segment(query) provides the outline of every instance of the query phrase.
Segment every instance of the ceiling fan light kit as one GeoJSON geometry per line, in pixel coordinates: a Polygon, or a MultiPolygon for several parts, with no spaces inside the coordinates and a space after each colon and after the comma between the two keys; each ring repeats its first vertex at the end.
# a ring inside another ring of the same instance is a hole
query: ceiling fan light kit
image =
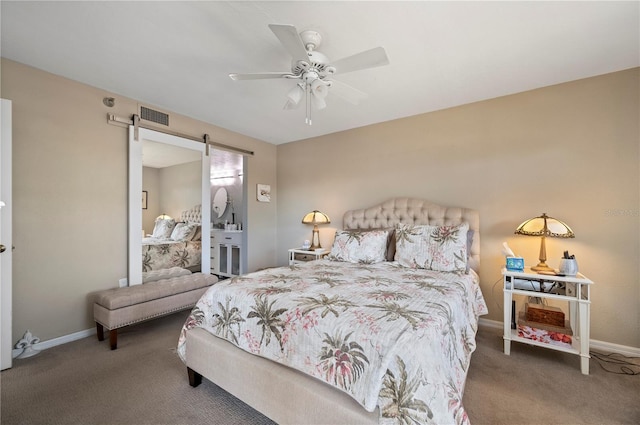
{"type": "Polygon", "coordinates": [[[299,106],[304,93],[306,110],[305,124],[312,125],[311,114],[312,106],[319,110],[326,108],[326,98],[330,91],[352,104],[357,104],[366,94],[348,85],[329,78],[335,74],[351,72],[386,65],[389,61],[383,48],[379,47],[372,49],[344,58],[332,63],[327,56],[316,50],[322,42],[322,36],[318,31],[308,30],[300,32],[292,25],[271,24],[269,27],[292,57],[291,71],[242,74],[235,73],[229,74],[230,78],[235,81],[241,80],[270,79],[282,78],[301,80],[287,94],[284,109],[294,109],[299,106]]]}

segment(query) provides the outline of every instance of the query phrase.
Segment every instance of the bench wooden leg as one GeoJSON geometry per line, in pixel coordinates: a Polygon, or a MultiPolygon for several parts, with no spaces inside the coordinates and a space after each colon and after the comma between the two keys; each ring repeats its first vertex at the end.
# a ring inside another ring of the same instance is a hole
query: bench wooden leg
{"type": "Polygon", "coordinates": [[[196,387],[200,385],[202,381],[202,375],[190,368],[187,368],[188,373],[189,385],[193,387],[196,387]]]}
{"type": "Polygon", "coordinates": [[[97,336],[97,337],[99,341],[103,341],[104,339],[104,329],[102,325],[100,323],[96,322],[97,336]]]}
{"type": "Polygon", "coordinates": [[[111,350],[116,350],[117,348],[117,329],[111,329],[110,332],[110,339],[109,337],[110,342],[110,346],[111,350]]]}

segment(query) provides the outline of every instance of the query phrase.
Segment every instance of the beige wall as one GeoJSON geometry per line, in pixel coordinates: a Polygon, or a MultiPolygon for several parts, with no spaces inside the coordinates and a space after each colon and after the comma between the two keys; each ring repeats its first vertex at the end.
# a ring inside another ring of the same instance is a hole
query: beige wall
{"type": "Polygon", "coordinates": [[[201,204],[202,194],[201,188],[202,184],[202,166],[200,161],[199,161],[162,168],[159,173],[160,181],[160,210],[179,221],[182,212],[201,204]]]}
{"type": "Polygon", "coordinates": [[[161,214],[166,214],[175,219],[179,220],[183,211],[188,210],[201,203],[201,165],[199,161],[166,167],[160,169],[147,167],[143,167],[143,190],[148,192],[147,210],[142,210],[143,228],[146,234],[152,233],[155,225],[155,219],[161,214]]]}
{"type": "Polygon", "coordinates": [[[481,285],[490,310],[489,319],[502,321],[501,268],[504,262],[500,245],[505,241],[530,264],[538,261],[539,238],[516,236],[512,233],[521,221],[545,212],[568,223],[577,234],[574,240],[547,239],[548,264],[556,268],[564,249],[575,254],[582,272],[596,282],[592,292],[592,339],[640,348],[639,213],[640,209],[639,112],[639,69],[625,71],[559,85],[278,146],[278,262],[284,265],[287,248],[298,246],[311,235],[311,227],[301,224],[302,215],[313,209],[319,209],[331,217],[333,223],[320,229],[323,246],[330,246],[334,229],[342,227],[342,214],[349,209],[367,207],[398,195],[428,199],[444,205],[462,206],[479,210],[481,219],[481,285]]]}
{"type": "MultiPolygon", "coordinates": [[[[118,286],[118,279],[127,274],[127,129],[107,124],[107,112],[127,117],[137,112],[137,101],[66,79],[2,58],[1,71],[1,96],[13,101],[13,232],[15,245],[13,271],[13,340],[19,339],[27,329],[44,341],[93,327],[92,308],[88,301],[89,292],[118,286]],[[116,106],[108,109],[101,101],[106,96],[115,96],[116,106]]],[[[276,146],[202,122],[172,114],[171,127],[174,131],[197,136],[209,133],[214,140],[256,152],[248,161],[248,171],[245,176],[248,180],[248,259],[249,271],[275,263],[276,211],[275,204],[258,204],[255,200],[255,183],[276,184],[276,146]]]]}

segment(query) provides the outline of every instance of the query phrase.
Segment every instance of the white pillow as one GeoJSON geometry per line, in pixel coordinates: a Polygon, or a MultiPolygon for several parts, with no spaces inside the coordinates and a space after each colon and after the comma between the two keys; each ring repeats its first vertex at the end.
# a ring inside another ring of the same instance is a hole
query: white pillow
{"type": "Polygon", "coordinates": [[[156,220],[154,228],[152,235],[153,238],[162,239],[166,239],[170,238],[172,232],[175,226],[175,219],[160,219],[156,220]]]}
{"type": "Polygon", "coordinates": [[[467,272],[467,243],[468,223],[463,223],[459,225],[447,226],[413,225],[399,224],[396,230],[396,248],[395,261],[406,267],[427,269],[436,271],[455,272],[467,272]]]}
{"type": "Polygon", "coordinates": [[[180,222],[175,225],[171,234],[170,239],[177,241],[190,241],[193,237],[197,229],[196,225],[180,222]]]}
{"type": "Polygon", "coordinates": [[[337,231],[334,240],[329,258],[333,260],[346,262],[370,264],[382,262],[386,260],[385,256],[389,231],[385,230],[378,230],[365,232],[359,231],[337,231]]]}

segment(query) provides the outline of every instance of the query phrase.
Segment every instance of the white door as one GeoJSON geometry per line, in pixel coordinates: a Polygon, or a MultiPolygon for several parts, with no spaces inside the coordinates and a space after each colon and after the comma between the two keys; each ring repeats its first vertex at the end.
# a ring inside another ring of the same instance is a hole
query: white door
{"type": "Polygon", "coordinates": [[[0,99],[0,110],[0,246],[0,302],[0,371],[12,367],[12,212],[11,175],[12,157],[11,153],[12,143],[12,129],[11,100],[0,99]]]}

